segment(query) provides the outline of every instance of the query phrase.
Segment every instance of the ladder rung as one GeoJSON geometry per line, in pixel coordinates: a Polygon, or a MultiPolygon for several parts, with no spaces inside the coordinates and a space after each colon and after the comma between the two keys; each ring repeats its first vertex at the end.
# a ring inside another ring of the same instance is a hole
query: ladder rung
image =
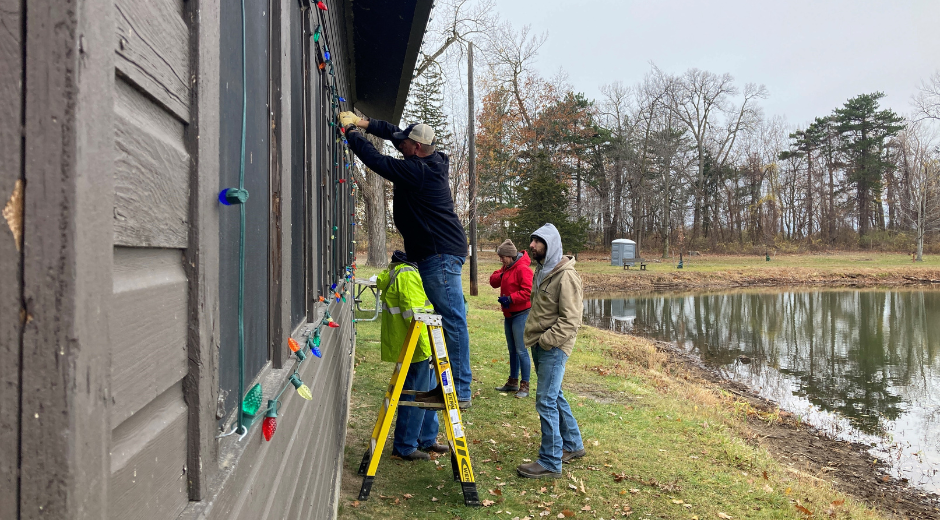
{"type": "Polygon", "coordinates": [[[441,410],[445,409],[445,405],[442,403],[430,403],[426,402],[406,401],[399,401],[398,406],[408,406],[421,408],[428,409],[441,410]]]}

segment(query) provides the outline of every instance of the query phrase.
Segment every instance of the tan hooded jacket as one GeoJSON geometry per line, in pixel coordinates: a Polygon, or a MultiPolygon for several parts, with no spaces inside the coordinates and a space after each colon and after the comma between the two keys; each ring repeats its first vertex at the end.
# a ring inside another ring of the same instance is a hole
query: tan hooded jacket
{"type": "Polygon", "coordinates": [[[576,263],[573,257],[564,256],[552,270],[545,276],[537,287],[533,286],[531,298],[532,305],[524,330],[524,343],[530,349],[537,344],[542,348],[549,351],[555,346],[571,356],[578,331],[582,323],[583,305],[583,290],[580,276],[574,267],[576,263]]]}

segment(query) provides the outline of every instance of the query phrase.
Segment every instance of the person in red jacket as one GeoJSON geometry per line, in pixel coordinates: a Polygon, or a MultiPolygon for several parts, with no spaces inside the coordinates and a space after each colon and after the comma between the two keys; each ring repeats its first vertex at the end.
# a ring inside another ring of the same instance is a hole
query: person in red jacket
{"type": "Polygon", "coordinates": [[[529,396],[529,384],[531,365],[529,353],[523,340],[523,334],[531,303],[531,295],[533,274],[530,268],[530,258],[525,251],[519,253],[511,240],[507,239],[496,249],[503,266],[491,274],[490,283],[492,287],[501,289],[498,301],[501,305],[504,316],[504,327],[509,352],[510,370],[508,381],[496,390],[503,392],[516,392],[514,397],[523,398],[529,396]]]}

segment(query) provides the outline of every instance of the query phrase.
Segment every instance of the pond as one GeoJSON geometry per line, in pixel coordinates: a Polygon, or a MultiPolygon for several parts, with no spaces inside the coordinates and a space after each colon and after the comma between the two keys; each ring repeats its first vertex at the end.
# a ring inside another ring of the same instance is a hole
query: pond
{"type": "Polygon", "coordinates": [[[791,290],[688,295],[596,296],[585,299],[585,323],[618,332],[636,334],[671,342],[701,358],[705,363],[718,369],[728,379],[740,382],[834,437],[871,444],[873,457],[892,462],[894,475],[930,492],[940,492],[940,296],[940,291],[895,290],[813,291],[791,290]]]}

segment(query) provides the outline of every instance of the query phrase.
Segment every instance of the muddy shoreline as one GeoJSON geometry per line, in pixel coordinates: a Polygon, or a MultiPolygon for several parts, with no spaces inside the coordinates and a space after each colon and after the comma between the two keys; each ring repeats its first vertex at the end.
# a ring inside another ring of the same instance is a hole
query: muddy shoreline
{"type": "MultiPolygon", "coordinates": [[[[889,475],[887,466],[873,462],[873,456],[868,453],[869,446],[832,438],[809,425],[799,422],[791,413],[780,411],[780,421],[771,423],[755,416],[747,417],[748,441],[766,449],[795,475],[830,482],[839,491],[852,495],[878,509],[897,518],[940,519],[940,495],[927,493],[889,475]]],[[[582,273],[586,293],[625,291],[636,292],[733,290],[765,287],[788,288],[817,288],[933,287],[940,288],[940,272],[917,270],[902,270],[887,277],[884,272],[872,273],[857,272],[835,273],[797,273],[789,272],[765,272],[758,276],[748,273],[673,273],[649,275],[641,272],[634,275],[582,273]]],[[[672,343],[650,340],[675,363],[681,364],[704,384],[718,386],[746,401],[757,410],[773,414],[778,408],[777,404],[760,396],[744,385],[726,380],[715,370],[672,343]]]]}

